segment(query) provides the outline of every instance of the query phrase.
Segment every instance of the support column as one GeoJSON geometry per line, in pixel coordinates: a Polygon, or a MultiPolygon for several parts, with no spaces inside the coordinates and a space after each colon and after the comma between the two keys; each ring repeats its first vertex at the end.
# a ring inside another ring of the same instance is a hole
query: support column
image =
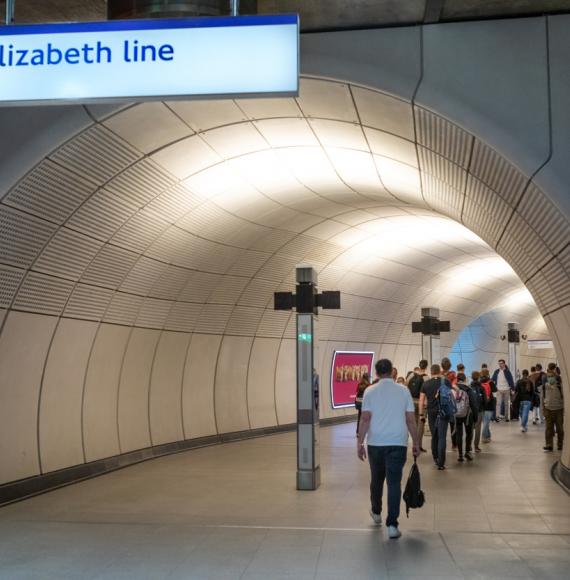
{"type": "Polygon", "coordinates": [[[320,486],[319,435],[319,413],[317,405],[318,397],[318,377],[315,370],[315,338],[316,322],[313,314],[297,314],[297,490],[315,490],[320,486]]]}
{"type": "Polygon", "coordinates": [[[319,419],[319,378],[316,370],[317,344],[316,333],[319,307],[326,309],[340,309],[340,291],[326,291],[319,294],[317,288],[317,272],[312,266],[301,264],[296,267],[296,294],[289,292],[275,292],[274,297],[274,309],[279,310],[290,310],[295,307],[297,311],[296,327],[297,405],[297,490],[316,490],[320,484],[319,419]]]}
{"type": "Polygon", "coordinates": [[[421,313],[422,317],[421,321],[422,343],[422,358],[428,361],[430,366],[441,361],[440,336],[440,312],[438,308],[432,307],[426,307],[421,309],[421,313]]]}
{"type": "Polygon", "coordinates": [[[516,383],[518,368],[518,361],[520,338],[519,324],[514,322],[508,322],[508,329],[507,337],[508,341],[508,365],[514,380],[516,383]]]}
{"type": "Polygon", "coordinates": [[[317,294],[317,272],[312,267],[298,266],[296,270],[298,309],[297,320],[297,490],[316,490],[320,484],[319,443],[319,414],[317,406],[318,399],[315,395],[315,385],[318,380],[316,375],[315,364],[316,325],[315,314],[317,310],[314,298],[317,294]]]}
{"type": "Polygon", "coordinates": [[[10,25],[14,24],[15,16],[15,0],[6,0],[6,2],[5,9],[6,7],[5,23],[6,25],[10,25]]]}

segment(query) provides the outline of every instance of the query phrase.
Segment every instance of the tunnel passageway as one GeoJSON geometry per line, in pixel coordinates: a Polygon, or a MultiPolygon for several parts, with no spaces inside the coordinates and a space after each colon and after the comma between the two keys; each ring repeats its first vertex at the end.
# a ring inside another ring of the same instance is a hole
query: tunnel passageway
{"type": "Polygon", "coordinates": [[[483,578],[566,578],[570,560],[570,505],[566,494],[550,477],[553,455],[542,453],[543,428],[535,425],[522,435],[516,423],[493,426],[494,441],[470,464],[458,464],[450,453],[449,470],[438,473],[425,453],[419,461],[428,504],[400,521],[404,535],[398,544],[388,541],[384,527],[375,529],[368,515],[368,465],[359,462],[355,453],[354,423],[321,429],[321,461],[324,483],[318,491],[300,493],[295,490],[295,435],[289,433],[195,450],[153,460],[5,507],[0,512],[0,566],[2,577],[14,579],[41,573],[43,578],[132,578],[173,579],[214,578],[483,578]]]}

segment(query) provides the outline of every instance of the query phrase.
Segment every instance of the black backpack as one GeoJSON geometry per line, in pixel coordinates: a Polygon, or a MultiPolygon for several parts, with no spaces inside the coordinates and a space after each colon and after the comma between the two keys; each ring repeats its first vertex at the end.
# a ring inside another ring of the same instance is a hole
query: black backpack
{"type": "Polygon", "coordinates": [[[424,493],[421,489],[421,481],[420,474],[416,459],[414,457],[414,463],[411,468],[404,492],[403,497],[404,501],[406,504],[406,514],[409,519],[409,510],[420,508],[425,504],[425,497],[424,493]]]}
{"type": "Polygon", "coordinates": [[[411,396],[415,399],[419,399],[420,395],[421,388],[424,382],[424,380],[422,376],[416,373],[412,377],[409,382],[409,388],[411,396]]]}

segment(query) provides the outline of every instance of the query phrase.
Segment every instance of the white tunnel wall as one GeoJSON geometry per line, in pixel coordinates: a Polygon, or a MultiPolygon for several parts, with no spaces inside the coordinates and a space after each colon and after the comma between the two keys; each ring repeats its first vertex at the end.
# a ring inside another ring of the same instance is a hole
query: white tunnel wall
{"type": "MultiPolygon", "coordinates": [[[[293,289],[295,264],[306,260],[319,270],[320,288],[342,290],[343,310],[319,317],[321,416],[344,415],[352,410],[331,410],[329,386],[332,350],[363,348],[391,358],[402,374],[420,360],[419,337],[409,330],[422,306],[438,306],[454,331],[442,338],[442,352],[451,351],[460,330],[526,284],[546,318],[559,352],[570,344],[566,329],[570,228],[552,187],[563,172],[568,134],[554,134],[552,158],[548,160],[544,126],[535,142],[531,125],[523,130],[525,119],[544,120],[548,99],[543,69],[527,77],[525,61],[508,68],[503,58],[488,60],[487,37],[501,38],[496,50],[510,52],[527,37],[542,47],[532,57],[539,68],[551,64],[553,94],[558,105],[570,91],[563,67],[564,39],[559,25],[546,34],[545,18],[505,24],[505,35],[496,34],[496,23],[458,24],[438,35],[439,27],[314,34],[303,37],[303,73],[319,78],[303,78],[299,99],[148,103],[124,109],[83,107],[31,112],[23,132],[20,110],[2,109],[5,156],[0,159],[0,308],[9,310],[0,333],[0,483],[163,443],[296,421],[294,317],[271,309],[273,291],[293,289]],[[468,96],[454,93],[438,67],[473,72],[468,96]],[[496,88],[487,79],[503,74],[502,103],[488,103],[496,88]],[[543,162],[544,190],[529,177],[543,162]],[[506,101],[525,97],[504,116],[506,101]],[[464,224],[484,240],[479,239],[441,214],[464,224]],[[450,59],[446,66],[433,66],[439,57],[450,59]],[[472,59],[465,45],[479,47],[472,59]],[[544,49],[550,37],[550,62],[544,49]],[[493,251],[506,258],[514,272],[493,251]]],[[[553,126],[564,122],[559,105],[551,107],[553,126]]]]}

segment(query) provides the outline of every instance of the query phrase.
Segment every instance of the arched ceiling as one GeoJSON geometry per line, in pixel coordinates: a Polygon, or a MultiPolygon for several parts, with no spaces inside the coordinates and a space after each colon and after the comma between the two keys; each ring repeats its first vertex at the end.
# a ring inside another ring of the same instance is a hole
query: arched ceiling
{"type": "Polygon", "coordinates": [[[303,79],[299,98],[148,103],[123,108],[91,107],[93,125],[57,148],[8,191],[0,203],[2,308],[145,327],[216,334],[282,337],[294,332],[290,314],[272,311],[273,291],[292,288],[295,264],[308,261],[320,271],[320,287],[343,291],[343,310],[323,317],[322,338],[367,343],[416,343],[408,328],[422,306],[440,306],[456,332],[513,292],[521,292],[520,275],[539,298],[543,312],[556,307],[568,290],[550,281],[543,257],[567,245],[569,230],[534,232],[531,221],[539,210],[561,220],[536,187],[483,143],[432,113],[385,94],[333,81],[303,79]],[[513,231],[504,236],[503,209],[517,206],[513,231]],[[512,270],[485,242],[497,247],[516,270],[512,270]],[[522,233],[517,221],[528,220],[522,233]],[[532,277],[543,268],[540,282],[532,277]]]}

